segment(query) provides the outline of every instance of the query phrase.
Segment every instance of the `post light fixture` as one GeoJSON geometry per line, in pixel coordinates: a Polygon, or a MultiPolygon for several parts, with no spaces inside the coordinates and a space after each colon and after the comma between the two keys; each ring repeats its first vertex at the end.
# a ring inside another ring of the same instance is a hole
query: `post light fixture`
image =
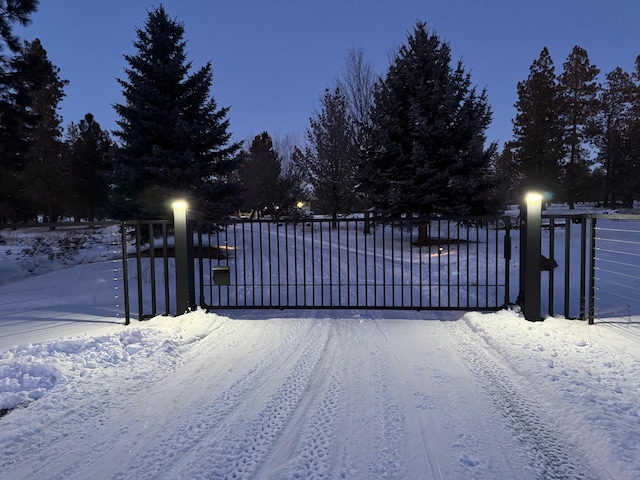
{"type": "Polygon", "coordinates": [[[186,201],[184,200],[177,200],[172,203],[172,207],[174,210],[182,210],[186,211],[188,209],[188,205],[186,201]]]}
{"type": "Polygon", "coordinates": [[[527,206],[531,206],[533,204],[540,204],[540,209],[542,200],[544,197],[541,193],[537,192],[530,192],[525,195],[525,200],[527,204],[527,206]]]}
{"type": "Polygon", "coordinates": [[[526,237],[525,268],[525,283],[524,314],[526,320],[533,321],[537,321],[542,320],[541,313],[541,209],[544,196],[538,192],[530,192],[525,195],[526,207],[526,212],[525,233],[526,237]]]}

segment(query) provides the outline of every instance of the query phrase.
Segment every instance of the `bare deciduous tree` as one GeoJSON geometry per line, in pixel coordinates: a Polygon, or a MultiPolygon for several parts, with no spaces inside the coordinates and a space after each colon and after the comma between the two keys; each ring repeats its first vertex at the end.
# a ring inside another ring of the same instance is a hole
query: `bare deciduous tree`
{"type": "Polygon", "coordinates": [[[342,93],[346,99],[347,113],[354,125],[355,143],[359,146],[365,145],[366,140],[366,133],[369,122],[370,111],[373,103],[373,92],[375,83],[378,77],[375,73],[371,64],[365,60],[362,49],[357,49],[353,48],[348,52],[342,73],[336,78],[335,85],[342,93]]]}

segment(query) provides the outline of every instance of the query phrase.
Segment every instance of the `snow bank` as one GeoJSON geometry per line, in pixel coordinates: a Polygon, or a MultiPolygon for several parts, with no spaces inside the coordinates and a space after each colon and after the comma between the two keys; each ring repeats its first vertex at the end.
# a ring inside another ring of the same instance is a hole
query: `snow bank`
{"type": "Polygon", "coordinates": [[[0,354],[0,410],[8,410],[25,405],[40,398],[57,385],[90,379],[98,369],[102,373],[110,368],[135,368],[139,370],[154,369],[179,361],[181,348],[205,337],[217,317],[213,315],[207,315],[201,310],[179,318],[161,317],[154,318],[152,323],[137,323],[130,326],[119,328],[119,333],[92,337],[85,335],[48,342],[20,345],[0,354]],[[153,365],[149,365],[151,358],[153,365]]]}
{"type": "Polygon", "coordinates": [[[463,319],[495,356],[496,361],[505,363],[516,373],[521,389],[531,392],[533,403],[544,406],[545,411],[569,432],[568,441],[585,446],[600,465],[632,464],[634,473],[613,478],[640,478],[640,465],[637,460],[640,456],[640,391],[640,317],[630,318],[631,322],[613,322],[602,321],[590,327],[585,321],[548,318],[543,322],[528,322],[509,310],[493,314],[467,313],[463,319]]]}

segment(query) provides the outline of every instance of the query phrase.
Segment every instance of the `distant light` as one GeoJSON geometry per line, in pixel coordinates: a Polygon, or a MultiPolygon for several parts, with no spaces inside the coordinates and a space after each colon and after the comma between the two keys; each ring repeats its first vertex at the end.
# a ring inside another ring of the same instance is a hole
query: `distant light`
{"type": "Polygon", "coordinates": [[[186,210],[188,209],[188,205],[186,201],[184,200],[177,200],[172,203],[172,208],[176,210],[186,210]]]}
{"type": "Polygon", "coordinates": [[[544,197],[541,193],[537,192],[530,192],[525,195],[525,200],[527,203],[536,202],[540,202],[542,201],[544,197]]]}
{"type": "Polygon", "coordinates": [[[304,207],[304,203],[302,201],[298,201],[297,203],[297,207],[298,209],[302,209],[304,207]]]}

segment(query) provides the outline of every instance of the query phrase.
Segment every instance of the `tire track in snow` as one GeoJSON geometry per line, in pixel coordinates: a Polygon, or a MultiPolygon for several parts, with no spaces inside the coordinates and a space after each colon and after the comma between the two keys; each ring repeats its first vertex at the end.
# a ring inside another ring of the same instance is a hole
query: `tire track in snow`
{"type": "MultiPolygon", "coordinates": [[[[372,478],[385,478],[394,479],[403,478],[405,472],[402,466],[403,443],[406,435],[404,428],[405,415],[399,405],[394,402],[390,386],[396,384],[392,375],[390,362],[386,355],[375,352],[375,363],[378,367],[378,371],[372,376],[375,383],[375,392],[374,415],[379,421],[383,431],[374,437],[374,443],[377,453],[377,458],[368,466],[372,478]]],[[[390,341],[376,319],[371,319],[376,329],[383,338],[386,344],[390,341]]],[[[389,348],[378,348],[377,352],[388,352],[389,348]]]]}
{"type": "Polygon", "coordinates": [[[344,381],[341,374],[334,370],[323,392],[310,408],[310,413],[303,426],[300,440],[293,457],[286,467],[273,474],[273,478],[285,480],[309,479],[307,480],[347,478],[345,471],[337,472],[332,471],[331,453],[335,445],[335,433],[339,410],[344,394],[344,381]]]}
{"type": "MultiPolygon", "coordinates": [[[[304,356],[307,352],[296,352],[296,347],[301,339],[313,345],[320,334],[313,325],[298,324],[307,328],[291,328],[285,339],[281,344],[214,399],[204,398],[193,405],[169,424],[158,434],[157,447],[151,448],[147,446],[133,465],[128,465],[112,478],[117,479],[135,478],[140,479],[175,478],[226,478],[218,475],[211,476],[217,463],[223,464],[228,462],[228,455],[211,456],[210,450],[221,438],[231,451],[234,444],[242,441],[234,431],[233,423],[241,414],[242,409],[253,400],[251,394],[257,389],[256,384],[268,382],[272,369],[287,368],[281,363],[288,361],[296,353],[301,357],[292,370],[295,370],[299,363],[305,361],[304,356]],[[192,421],[195,408],[201,421],[195,425],[192,421]],[[168,457],[160,456],[158,452],[172,452],[168,457]],[[188,472],[185,477],[183,471],[188,472]]],[[[259,443],[263,443],[269,434],[262,432],[256,432],[259,443]]],[[[269,404],[276,413],[281,408],[273,399],[269,404]]],[[[285,378],[285,385],[296,375],[294,371],[285,378]]],[[[228,478],[245,478],[229,476],[228,478]]]]}
{"type": "Polygon", "coordinates": [[[587,463],[586,456],[575,447],[567,443],[563,435],[536,405],[529,402],[508,377],[508,374],[485,353],[472,338],[464,322],[453,322],[448,324],[461,357],[469,369],[488,392],[495,405],[503,415],[521,445],[529,451],[532,462],[532,467],[544,480],[580,480],[597,478],[587,463]]]}
{"type": "MultiPolygon", "coordinates": [[[[254,478],[262,465],[268,458],[290,420],[295,416],[298,408],[303,401],[326,346],[328,339],[328,325],[315,327],[316,334],[305,338],[304,349],[283,382],[260,411],[249,422],[233,417],[231,422],[225,423],[221,429],[222,439],[214,438],[212,443],[203,448],[198,454],[199,459],[203,460],[202,465],[190,464],[187,469],[190,478],[202,477],[221,479],[241,479],[254,478]],[[316,332],[320,328],[322,332],[316,332]]],[[[309,468],[319,465],[310,463],[309,468]]]]}

